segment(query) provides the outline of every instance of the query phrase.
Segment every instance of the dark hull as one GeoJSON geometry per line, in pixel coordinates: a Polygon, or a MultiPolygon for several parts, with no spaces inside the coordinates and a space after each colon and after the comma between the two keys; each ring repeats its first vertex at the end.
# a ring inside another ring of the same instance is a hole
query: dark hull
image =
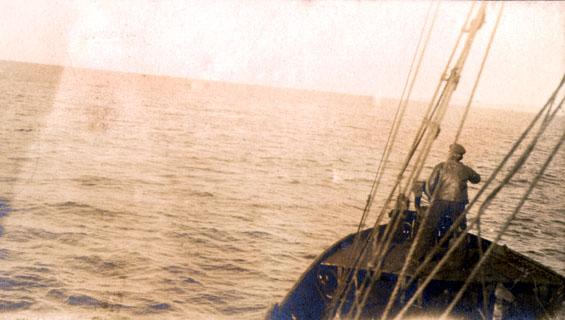
{"type": "MultiPolygon", "coordinates": [[[[565,278],[542,265],[505,247],[496,245],[492,254],[481,269],[481,280],[477,277],[466,290],[462,298],[451,312],[453,316],[468,319],[492,319],[496,309],[504,308],[503,319],[535,319],[545,316],[551,316],[562,305],[565,295],[565,278]],[[500,299],[497,286],[512,295],[512,302],[500,299]]],[[[353,267],[352,258],[356,249],[352,246],[355,234],[351,234],[334,244],[318,257],[290,291],[282,302],[274,306],[268,314],[267,319],[323,319],[328,317],[335,298],[339,275],[347,274],[353,267]]],[[[426,287],[420,299],[409,311],[409,315],[417,315],[434,316],[443,312],[463,285],[471,270],[478,260],[478,247],[479,239],[473,235],[469,235],[464,254],[447,263],[426,287]]],[[[408,242],[393,244],[384,261],[379,278],[372,287],[361,318],[377,318],[382,314],[397,280],[409,246],[408,242]]],[[[395,301],[391,316],[396,313],[418,288],[418,281],[414,281],[395,301]]],[[[356,279],[340,280],[361,283],[369,276],[374,277],[374,271],[369,261],[362,261],[356,279]]],[[[347,294],[341,310],[341,316],[346,316],[354,301],[353,290],[347,294]]],[[[480,239],[483,250],[491,246],[490,240],[480,239]]],[[[369,236],[371,229],[361,232],[361,242],[369,236]]],[[[410,280],[414,270],[408,269],[406,280],[410,280]]],[[[386,226],[380,226],[383,232],[386,226]]]]}

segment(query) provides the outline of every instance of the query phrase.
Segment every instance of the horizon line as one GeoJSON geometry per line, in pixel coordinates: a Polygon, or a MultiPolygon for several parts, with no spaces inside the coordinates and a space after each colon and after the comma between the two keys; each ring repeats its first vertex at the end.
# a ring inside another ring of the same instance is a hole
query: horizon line
{"type": "MultiPolygon", "coordinates": [[[[131,71],[110,69],[101,69],[88,67],[49,63],[21,60],[7,60],[0,57],[1,62],[38,65],[73,69],[89,71],[112,73],[117,73],[126,75],[149,76],[149,77],[174,79],[198,82],[208,82],[218,84],[225,84],[235,86],[239,86],[256,87],[268,89],[273,89],[282,91],[287,90],[294,91],[307,92],[319,94],[330,94],[372,99],[374,106],[378,100],[392,100],[399,103],[400,98],[388,96],[379,96],[367,94],[363,94],[348,92],[303,88],[276,86],[255,83],[239,82],[221,80],[197,78],[189,78],[178,75],[147,73],[131,71]]],[[[531,114],[539,111],[535,109],[529,111],[529,108],[534,106],[512,104],[506,105],[484,103],[472,103],[472,108],[487,109],[491,110],[508,111],[531,114]],[[519,110],[511,107],[516,107],[520,108],[519,110]]],[[[419,99],[410,99],[409,104],[426,104],[430,101],[419,99]]],[[[453,103],[451,105],[458,108],[463,108],[465,104],[453,103]]]]}

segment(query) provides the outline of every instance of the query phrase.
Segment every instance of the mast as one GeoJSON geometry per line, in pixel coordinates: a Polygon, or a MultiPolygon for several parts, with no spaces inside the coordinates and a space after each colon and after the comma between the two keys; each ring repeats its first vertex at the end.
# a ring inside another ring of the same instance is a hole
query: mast
{"type": "MultiPolygon", "coordinates": [[[[449,75],[444,74],[441,81],[446,81],[445,86],[436,105],[436,111],[428,125],[429,130],[422,150],[416,161],[415,168],[405,186],[405,190],[418,178],[423,168],[423,165],[428,155],[432,145],[439,132],[441,123],[453,94],[457,88],[461,75],[462,71],[471,49],[478,31],[482,26],[485,20],[486,10],[487,3],[483,1],[475,17],[471,22],[469,27],[466,31],[468,35],[463,48],[455,65],[451,70],[449,75]]],[[[398,279],[403,279],[421,236],[421,232],[418,232],[412,244],[398,279]]],[[[397,281],[395,287],[383,314],[382,318],[386,319],[403,281],[397,281]]],[[[408,308],[422,292],[422,286],[406,304],[394,318],[394,320],[401,319],[404,315],[408,308]]],[[[428,215],[426,214],[424,220],[428,215]]]]}
{"type": "Polygon", "coordinates": [[[476,17],[471,23],[468,30],[468,36],[463,49],[455,65],[451,70],[449,76],[444,75],[443,80],[448,81],[438,103],[438,110],[443,110],[440,120],[442,118],[447,106],[449,103],[453,94],[457,87],[466,60],[468,56],[478,30],[482,27],[485,19],[486,9],[486,2],[483,2],[476,17]]]}
{"type": "MultiPolygon", "coordinates": [[[[431,102],[436,105],[430,119],[426,119],[428,132],[426,137],[421,137],[417,137],[410,153],[411,155],[415,151],[422,139],[424,139],[424,146],[415,162],[415,168],[404,187],[401,191],[410,189],[410,187],[419,176],[431,147],[440,130],[440,125],[446,112],[452,96],[458,85],[462,71],[478,31],[483,25],[485,17],[487,2],[482,2],[477,14],[470,24],[469,28],[465,30],[468,34],[467,39],[456,63],[450,71],[449,75],[443,74],[441,81],[447,81],[437,103],[431,102]]],[[[406,160],[403,168],[407,167],[412,159],[410,155],[406,160]]],[[[398,178],[402,180],[403,170],[398,178]]]]}
{"type": "MultiPolygon", "coordinates": [[[[383,208],[384,211],[393,198],[395,193],[400,187],[405,173],[417,150],[420,143],[424,142],[422,148],[419,152],[414,164],[414,168],[404,186],[399,191],[409,190],[414,181],[418,178],[424,166],[425,161],[431,149],[433,143],[439,132],[439,126],[444,116],[452,96],[458,85],[462,71],[469,54],[477,33],[484,23],[487,3],[483,1],[475,17],[464,31],[468,33],[464,46],[455,64],[448,74],[443,74],[441,80],[446,82],[437,102],[432,101],[430,106],[435,105],[434,111],[426,118],[422,124],[426,131],[422,130],[416,137],[409,153],[403,164],[395,184],[389,195],[383,208]]],[[[399,279],[404,278],[410,261],[415,251],[417,242],[419,241],[421,233],[418,232],[411,247],[402,269],[399,279]]],[[[359,302],[355,315],[355,319],[359,319],[363,308],[367,301],[372,286],[372,282],[365,289],[359,302]]],[[[382,318],[386,318],[399,291],[402,281],[397,281],[395,287],[383,314],[382,318]]],[[[389,236],[381,249],[377,250],[382,253],[386,252],[393,238],[389,236]]],[[[381,271],[382,262],[374,264],[379,266],[375,272],[376,276],[372,279],[377,279],[381,271]]],[[[377,254],[378,259],[383,259],[382,254],[377,254]]],[[[405,313],[403,312],[395,318],[400,318],[405,313]]],[[[456,51],[457,47],[452,50],[456,51]]],[[[388,233],[390,236],[393,232],[388,233]]]]}

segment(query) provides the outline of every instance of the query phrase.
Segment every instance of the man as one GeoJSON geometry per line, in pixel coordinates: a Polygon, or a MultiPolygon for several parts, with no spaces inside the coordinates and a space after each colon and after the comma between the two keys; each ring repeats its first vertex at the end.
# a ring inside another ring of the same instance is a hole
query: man
{"type": "MultiPolygon", "coordinates": [[[[438,227],[441,225],[443,230],[447,231],[463,212],[468,201],[467,184],[468,181],[474,184],[479,183],[481,178],[479,174],[469,167],[461,163],[462,158],[466,151],[462,145],[454,143],[449,148],[449,155],[447,161],[441,163],[435,166],[427,182],[427,190],[431,196],[431,203],[428,213],[427,219],[421,229],[422,234],[420,240],[419,253],[422,257],[429,248],[433,247],[436,239],[438,227]]],[[[459,227],[466,228],[466,220],[464,219],[459,227]]]]}

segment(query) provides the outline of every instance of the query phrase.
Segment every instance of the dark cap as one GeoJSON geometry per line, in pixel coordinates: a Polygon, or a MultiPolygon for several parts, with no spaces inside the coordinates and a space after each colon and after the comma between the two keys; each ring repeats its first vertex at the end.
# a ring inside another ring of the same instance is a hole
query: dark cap
{"type": "Polygon", "coordinates": [[[464,155],[466,151],[464,147],[462,145],[455,143],[453,144],[451,144],[449,148],[450,151],[455,154],[464,155]]]}

